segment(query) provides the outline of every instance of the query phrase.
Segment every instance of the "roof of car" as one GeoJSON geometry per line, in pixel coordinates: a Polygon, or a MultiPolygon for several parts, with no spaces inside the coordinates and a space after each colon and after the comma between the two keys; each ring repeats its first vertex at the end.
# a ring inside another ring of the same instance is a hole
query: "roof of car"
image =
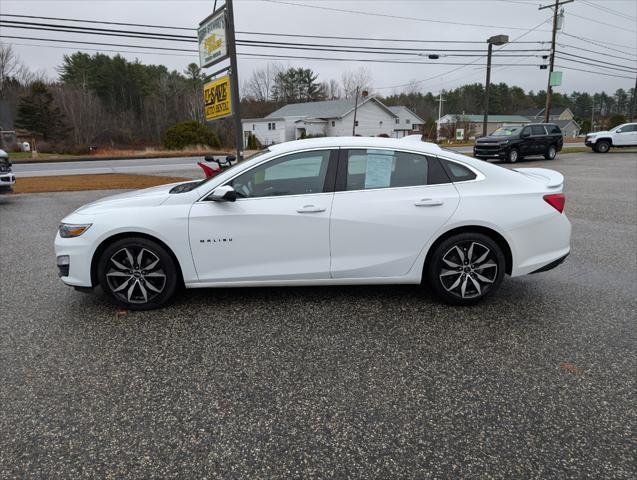
{"type": "Polygon", "coordinates": [[[420,140],[420,136],[405,137],[401,139],[376,137],[353,137],[325,137],[306,139],[293,141],[272,145],[267,148],[274,152],[281,152],[294,151],[302,149],[337,147],[364,148],[385,148],[408,149],[416,149],[425,153],[438,153],[442,150],[438,145],[428,142],[424,142],[420,140]]]}

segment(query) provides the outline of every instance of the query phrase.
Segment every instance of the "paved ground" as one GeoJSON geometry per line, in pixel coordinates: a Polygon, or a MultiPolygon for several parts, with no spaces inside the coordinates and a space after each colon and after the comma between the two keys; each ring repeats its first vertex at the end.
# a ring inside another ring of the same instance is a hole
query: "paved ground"
{"type": "Polygon", "coordinates": [[[285,288],[192,291],[181,294],[175,305],[163,310],[116,317],[116,310],[100,295],[84,295],[63,286],[56,277],[51,243],[59,217],[105,192],[25,195],[0,198],[0,300],[0,478],[579,478],[635,478],[635,451],[637,158],[627,154],[569,156],[553,162],[528,162],[523,166],[549,165],[567,175],[567,211],[574,225],[573,254],[562,267],[549,273],[507,280],[497,296],[474,308],[452,308],[438,303],[417,287],[285,288]]]}

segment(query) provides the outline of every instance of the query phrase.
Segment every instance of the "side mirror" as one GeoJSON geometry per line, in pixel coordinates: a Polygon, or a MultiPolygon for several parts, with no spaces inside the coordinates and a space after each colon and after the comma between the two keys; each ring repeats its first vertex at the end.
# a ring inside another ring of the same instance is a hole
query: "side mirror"
{"type": "Polygon", "coordinates": [[[227,185],[225,186],[221,186],[216,188],[207,198],[212,201],[223,202],[235,202],[237,198],[237,195],[233,187],[227,185]]]}

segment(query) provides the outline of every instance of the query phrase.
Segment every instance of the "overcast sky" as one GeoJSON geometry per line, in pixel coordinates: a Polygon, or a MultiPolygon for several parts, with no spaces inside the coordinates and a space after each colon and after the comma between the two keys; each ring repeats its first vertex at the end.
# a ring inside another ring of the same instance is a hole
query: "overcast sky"
{"type": "MultiPolygon", "coordinates": [[[[494,34],[506,34],[513,40],[549,18],[552,10],[538,10],[539,0],[286,0],[286,4],[265,0],[235,0],[235,18],[237,31],[433,40],[485,40],[494,34]],[[360,11],[406,18],[392,18],[319,9],[315,7],[360,11]],[[458,22],[453,24],[436,22],[458,22]]],[[[214,0],[125,0],[0,0],[0,13],[194,27],[213,10],[214,0]]],[[[577,0],[565,6],[566,14],[563,32],[604,43],[597,45],[563,35],[558,35],[558,43],[627,58],[626,60],[570,49],[570,53],[636,68],[637,42],[637,0],[577,0]]],[[[385,88],[418,80],[421,90],[435,92],[468,83],[485,81],[484,58],[440,58],[437,63],[477,62],[454,72],[449,72],[458,67],[433,64],[414,65],[307,60],[281,60],[285,65],[310,67],[319,74],[320,80],[339,79],[343,71],[365,65],[371,70],[376,90],[384,95],[402,88],[385,88]]],[[[633,73],[607,72],[632,78],[617,78],[589,73],[601,70],[588,65],[557,60],[557,64],[587,70],[582,72],[563,69],[565,78],[559,92],[629,89],[636,83],[633,73]]],[[[63,55],[82,48],[52,48],[32,45],[40,42],[2,38],[3,42],[13,42],[21,58],[36,70],[43,69],[54,79],[63,55]]],[[[492,69],[492,81],[518,85],[528,91],[546,89],[547,70],[516,65],[492,69]]],[[[191,48],[189,44],[35,31],[1,28],[0,34],[29,37],[78,39],[99,42],[191,48]]],[[[288,50],[240,47],[238,51],[248,53],[351,58],[387,58],[416,61],[420,58],[342,53],[292,51],[288,50]]],[[[182,71],[189,62],[199,62],[196,54],[180,56],[122,52],[133,48],[121,48],[123,57],[162,65],[182,71]]],[[[264,68],[269,60],[239,57],[240,75],[244,81],[255,68],[264,68]]],[[[548,21],[519,40],[549,42],[551,22],[548,21]]],[[[299,42],[349,45],[398,46],[387,42],[364,43],[347,40],[320,40],[298,39],[299,42]]],[[[486,45],[431,45],[406,43],[399,46],[434,48],[486,48],[486,45]]],[[[541,58],[515,58],[494,58],[494,63],[541,63],[541,58]]],[[[512,45],[506,48],[538,48],[538,45],[512,45]]],[[[238,38],[264,39],[268,37],[257,37],[238,34],[238,38]]],[[[272,40],[293,40],[269,37],[272,40]]],[[[132,27],[113,27],[127,30],[132,27]]]]}

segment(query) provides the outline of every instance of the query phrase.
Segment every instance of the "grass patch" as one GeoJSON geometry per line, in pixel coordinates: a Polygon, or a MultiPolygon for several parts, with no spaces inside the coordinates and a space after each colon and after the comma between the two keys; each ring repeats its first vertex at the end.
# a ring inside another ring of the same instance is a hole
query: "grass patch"
{"type": "Polygon", "coordinates": [[[36,161],[47,160],[57,160],[73,158],[73,155],[65,154],[38,153],[36,157],[32,158],[32,152],[12,152],[8,154],[11,161],[16,160],[32,160],[36,161]]]}
{"type": "Polygon", "coordinates": [[[120,174],[97,174],[93,175],[73,175],[18,178],[13,188],[15,193],[33,193],[98,190],[119,189],[141,189],[166,184],[185,181],[190,179],[180,177],[120,174]]]}

